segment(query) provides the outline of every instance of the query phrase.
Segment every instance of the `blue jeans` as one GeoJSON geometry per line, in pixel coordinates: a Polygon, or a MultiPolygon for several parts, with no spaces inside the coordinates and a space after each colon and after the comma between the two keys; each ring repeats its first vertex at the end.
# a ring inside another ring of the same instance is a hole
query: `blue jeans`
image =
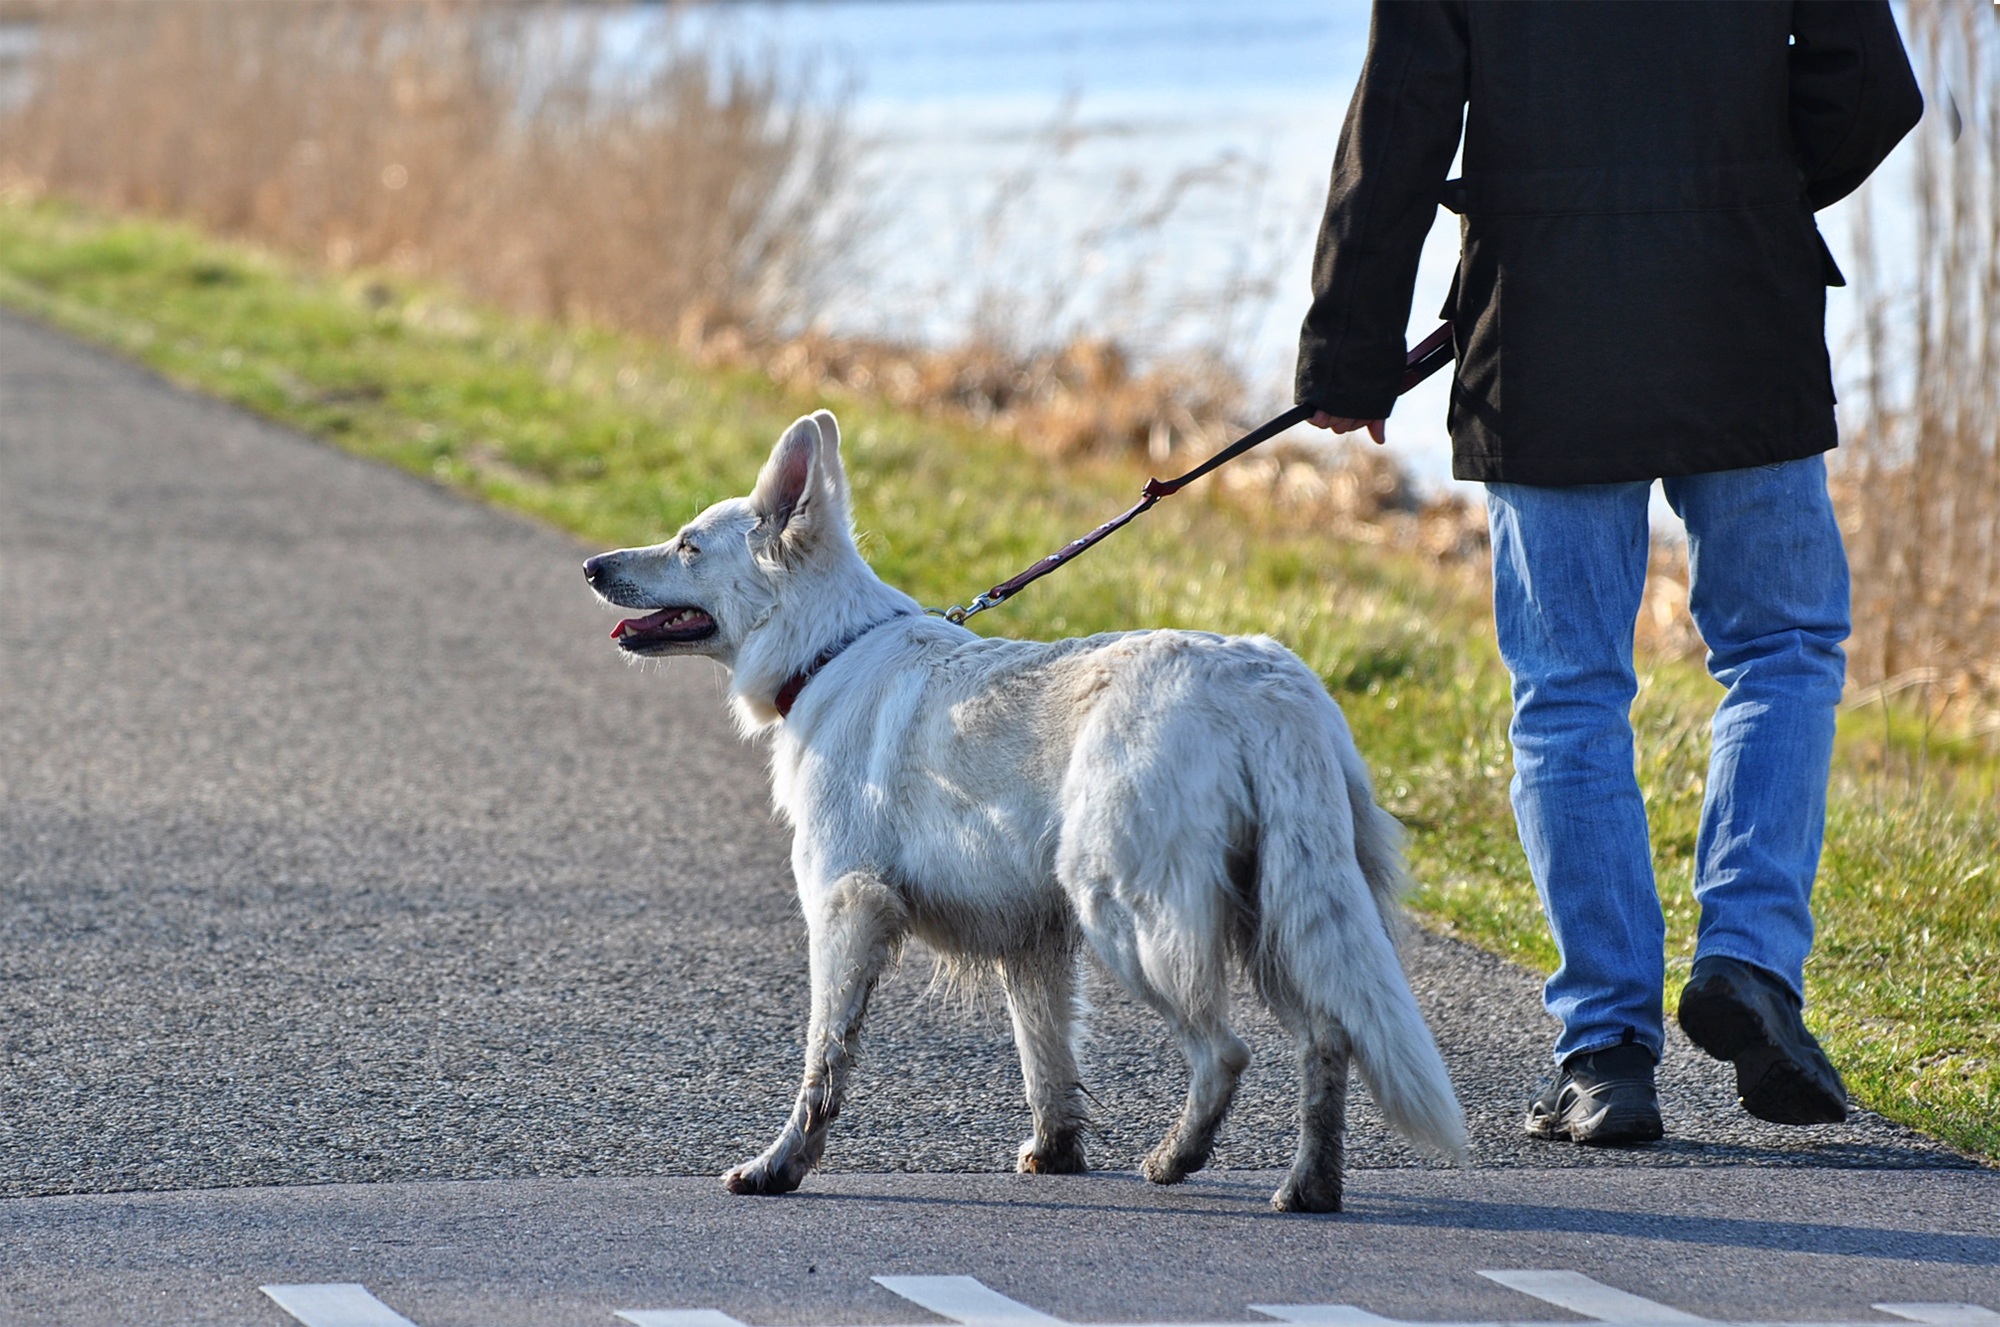
{"type": "MultiPolygon", "coordinates": [[[[1499,646],[1513,679],[1514,808],[1522,843],[1562,962],[1544,989],[1545,1006],[1562,1023],[1555,1059],[1632,1041],[1660,1053],[1663,1034],[1664,932],[1628,713],[1636,692],[1632,635],[1646,577],[1650,483],[1568,486],[1487,485],[1499,646]]],[[[1697,954],[1732,957],[1775,973],[1798,995],[1814,929],[1808,902],[1822,844],[1835,711],[1843,687],[1849,615],[1848,568],[1819,456],[1787,463],[1664,480],[1664,495],[1688,527],[1692,617],[1708,647],[1708,670],[1726,688],[1712,724],[1712,752],[1695,856],[1694,891],[1700,906],[1697,954]]]]}

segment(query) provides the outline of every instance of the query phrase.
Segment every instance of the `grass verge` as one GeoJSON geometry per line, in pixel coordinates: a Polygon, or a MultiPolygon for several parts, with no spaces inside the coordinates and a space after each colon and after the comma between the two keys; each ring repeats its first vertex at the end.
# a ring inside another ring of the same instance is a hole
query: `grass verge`
{"type": "MultiPolygon", "coordinates": [[[[797,414],[826,403],[841,413],[865,547],[880,573],[932,605],[961,601],[1126,505],[1142,475],[1115,461],[1052,469],[978,429],[850,397],[803,399],[755,375],[703,368],[652,342],[495,316],[430,289],[373,274],[334,279],[164,223],[112,220],[48,202],[0,204],[0,302],[134,357],[171,378],[370,456],[530,514],[603,546],[650,542],[714,499],[746,489],[772,439],[797,414]]],[[[1244,508],[1197,489],[977,625],[1010,635],[1053,636],[1144,625],[1269,632],[1305,656],[1342,702],[1389,806],[1410,826],[1419,908],[1434,925],[1545,972],[1554,960],[1507,808],[1507,680],[1492,643],[1481,571],[1331,540],[1304,518],[1244,508]]],[[[1930,741],[1905,712],[1847,715],[1818,900],[1823,930],[1810,972],[1813,1020],[1861,1102],[1991,1159],[2000,1154],[2000,879],[1996,760],[1972,745],[1930,741]]],[[[1713,684],[1688,664],[1646,665],[1635,715],[1676,986],[1692,954],[1695,915],[1687,884],[1704,779],[1713,684]]]]}

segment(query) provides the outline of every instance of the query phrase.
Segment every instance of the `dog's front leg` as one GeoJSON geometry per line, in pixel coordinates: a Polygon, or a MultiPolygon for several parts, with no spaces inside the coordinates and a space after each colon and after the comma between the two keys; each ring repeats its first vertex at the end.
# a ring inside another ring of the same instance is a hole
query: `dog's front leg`
{"type": "Polygon", "coordinates": [[[908,929],[903,906],[893,892],[872,876],[856,873],[841,877],[820,895],[807,900],[812,997],[803,1082],[794,1110],[780,1135],[762,1155],[724,1174],[726,1188],[737,1194],[781,1194],[795,1190],[822,1156],[827,1129],[838,1114],[862,1019],[877,978],[908,929]]]}
{"type": "Polygon", "coordinates": [[[1075,985],[1076,955],[1069,940],[1005,956],[1001,969],[1035,1132],[1020,1146],[1017,1165],[1021,1173],[1082,1174],[1087,1168],[1079,1136],[1087,1120],[1074,1046],[1076,1014],[1075,985]]]}

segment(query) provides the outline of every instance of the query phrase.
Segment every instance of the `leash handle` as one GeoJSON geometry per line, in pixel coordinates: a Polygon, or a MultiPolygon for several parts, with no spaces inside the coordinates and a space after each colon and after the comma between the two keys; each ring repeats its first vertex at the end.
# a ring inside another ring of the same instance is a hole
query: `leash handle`
{"type": "Polygon", "coordinates": [[[1443,323],[1409,352],[1406,358],[1406,370],[1398,394],[1405,394],[1454,359],[1453,324],[1448,321],[1443,323]]]}
{"type": "MultiPolygon", "coordinates": [[[[981,593],[970,604],[929,612],[961,625],[970,617],[1006,601],[1028,585],[1063,566],[1167,497],[1288,429],[1313,417],[1315,407],[1299,404],[1259,426],[1186,473],[1169,480],[1149,478],[1143,488],[1141,500],[1132,507],[1017,574],[981,593]]],[[[1452,324],[1446,321],[1409,352],[1399,394],[1406,393],[1453,359],[1452,324]]]]}

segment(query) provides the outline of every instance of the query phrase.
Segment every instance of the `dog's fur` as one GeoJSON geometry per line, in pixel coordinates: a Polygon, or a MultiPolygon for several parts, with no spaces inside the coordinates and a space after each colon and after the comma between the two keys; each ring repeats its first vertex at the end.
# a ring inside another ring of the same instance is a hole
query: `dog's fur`
{"type": "Polygon", "coordinates": [[[1463,1118],[1391,938],[1404,877],[1398,824],[1377,806],[1343,717],[1314,674],[1274,640],[1152,630],[1047,643],[988,640],[933,616],[876,577],[855,548],[834,416],[823,411],[794,423],[777,444],[751,496],[711,506],[666,543],[593,557],[585,571],[611,604],[657,612],[619,627],[619,644],[634,655],[707,655],[731,669],[733,707],[746,732],[776,727],[772,758],[775,802],[794,827],[793,869],[809,932],[812,1002],[803,1085],[790,1119],[768,1150],[723,1177],[735,1193],[792,1191],[820,1159],[875,981],[906,936],[917,936],[954,962],[997,968],[1011,1013],[1035,1130],[1018,1154],[1022,1171],[1081,1172],[1086,1114],[1074,1048],[1076,953],[1086,943],[1133,994],[1159,1013],[1180,1041],[1192,1074],[1184,1114],[1143,1164],[1148,1179],[1172,1184],[1205,1164],[1249,1053],[1228,1025],[1229,963],[1236,962],[1299,1045],[1302,1130],[1295,1163],[1272,1203],[1282,1210],[1338,1210],[1349,1054],[1353,1055],[1390,1124],[1423,1149],[1458,1160],[1465,1154],[1463,1118]],[[785,683],[846,642],[804,688],[782,724],[776,702],[785,683]]]}

